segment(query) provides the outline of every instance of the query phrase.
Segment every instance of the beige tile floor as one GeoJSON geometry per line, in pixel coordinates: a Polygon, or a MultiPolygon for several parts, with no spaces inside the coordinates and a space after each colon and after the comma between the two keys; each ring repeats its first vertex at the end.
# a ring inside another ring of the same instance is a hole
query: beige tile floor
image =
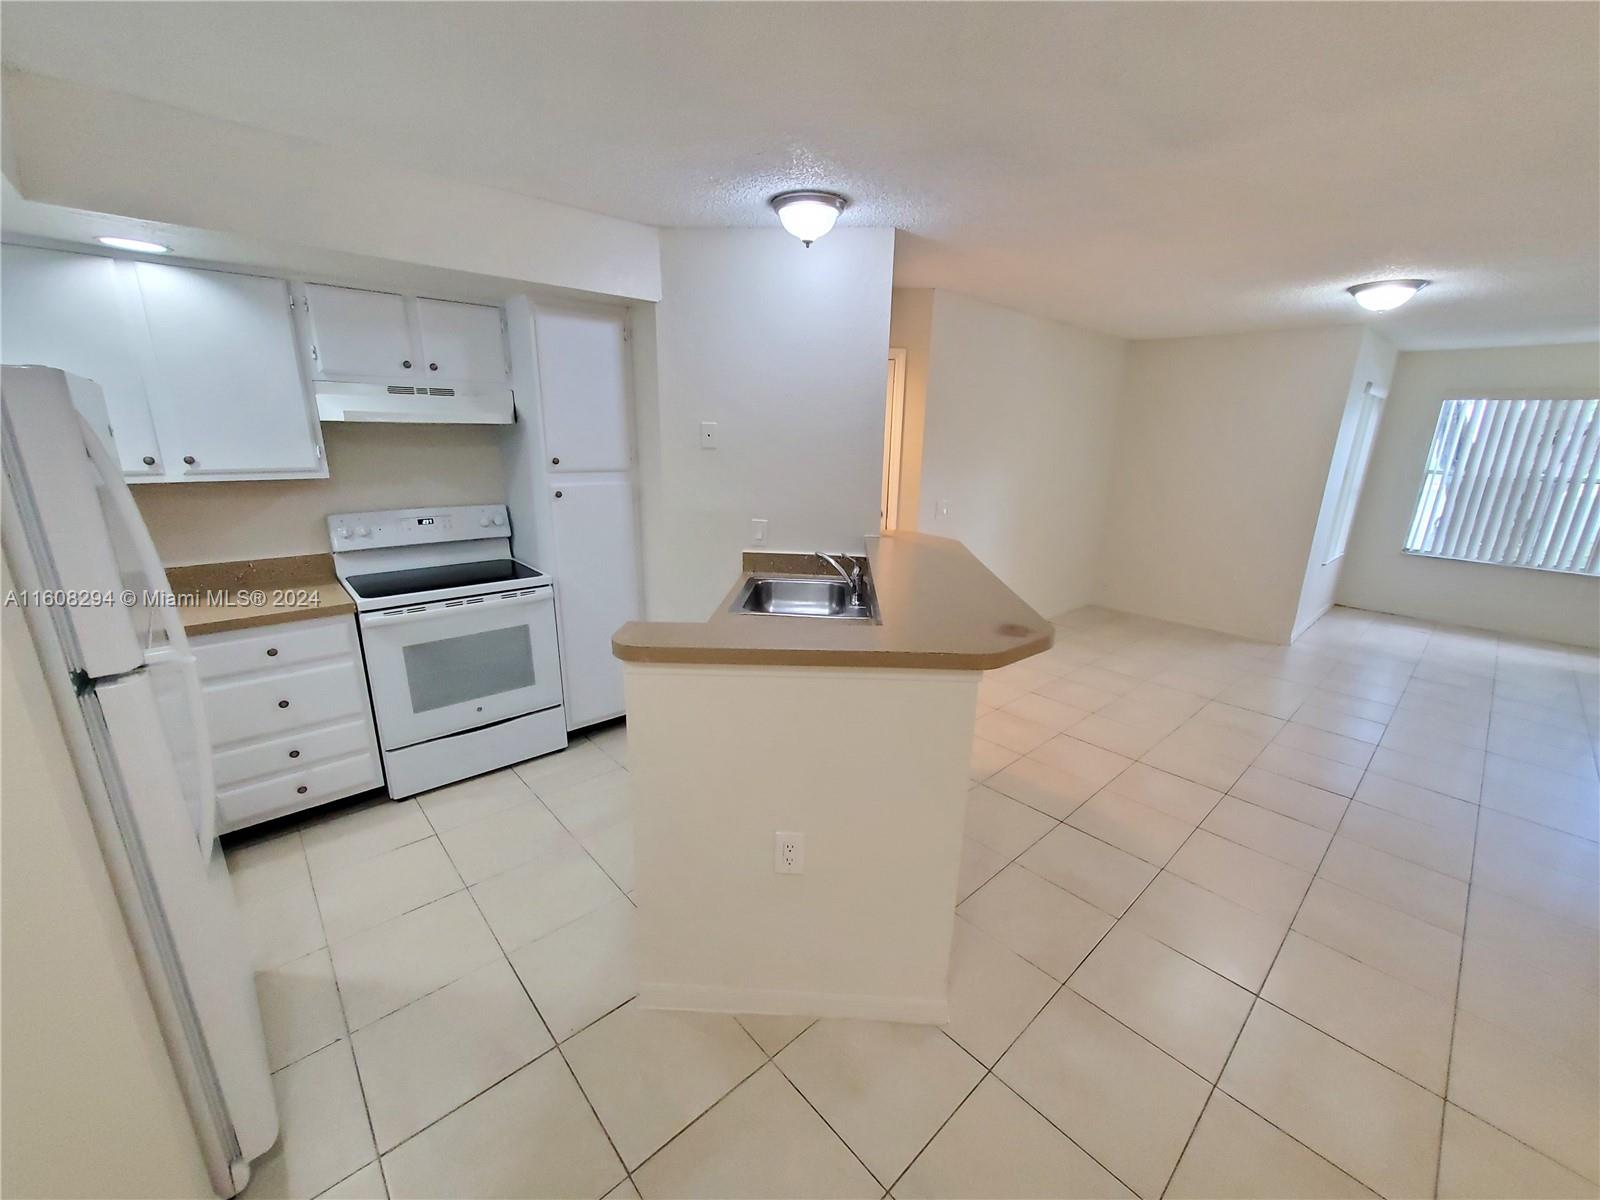
{"type": "Polygon", "coordinates": [[[1062,616],[1054,649],[983,679],[952,965],[952,1021],[947,1027],[658,1013],[633,1004],[629,775],[621,725],[579,739],[565,752],[407,801],[360,803],[233,846],[229,856],[252,939],[284,1134],[248,1194],[308,1196],[1282,1197],[1297,1196],[1595,1197],[1600,1190],[1600,790],[1596,770],[1600,683],[1593,654],[1337,609],[1287,649],[1089,608],[1062,616]]]}

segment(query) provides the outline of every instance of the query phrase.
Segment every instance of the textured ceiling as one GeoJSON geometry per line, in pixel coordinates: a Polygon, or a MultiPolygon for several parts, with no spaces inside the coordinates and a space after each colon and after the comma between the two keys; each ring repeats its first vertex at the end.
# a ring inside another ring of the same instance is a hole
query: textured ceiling
{"type": "Polygon", "coordinates": [[[1581,339],[1600,326],[1600,6],[1589,4],[1015,4],[11,3],[3,5],[5,63],[596,211],[659,225],[755,226],[772,221],[764,200],[781,188],[826,185],[852,197],[845,222],[898,227],[897,282],[953,289],[1100,330],[1139,338],[1360,320],[1341,288],[1369,277],[1424,275],[1438,282],[1403,311],[1378,320],[1403,347],[1581,339]]]}

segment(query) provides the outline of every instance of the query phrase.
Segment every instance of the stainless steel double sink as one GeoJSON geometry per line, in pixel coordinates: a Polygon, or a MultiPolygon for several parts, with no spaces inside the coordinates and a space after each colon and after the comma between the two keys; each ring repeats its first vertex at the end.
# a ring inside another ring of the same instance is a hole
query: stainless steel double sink
{"type": "Polygon", "coordinates": [[[729,609],[732,613],[880,622],[875,596],[869,579],[863,580],[861,602],[852,604],[851,585],[842,578],[785,574],[753,574],[740,591],[729,609]]]}

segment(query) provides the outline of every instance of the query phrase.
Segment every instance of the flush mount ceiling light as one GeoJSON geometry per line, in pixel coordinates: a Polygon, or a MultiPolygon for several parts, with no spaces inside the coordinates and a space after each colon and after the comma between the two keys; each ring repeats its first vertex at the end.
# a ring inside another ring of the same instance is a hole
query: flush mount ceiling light
{"type": "Polygon", "coordinates": [[[1400,279],[1368,282],[1346,288],[1350,295],[1365,309],[1375,312],[1387,312],[1403,305],[1430,283],[1427,279],[1400,279]]]}
{"type": "Polygon", "coordinates": [[[781,193],[772,197],[770,202],[785,230],[801,240],[807,247],[830,231],[848,202],[845,197],[831,192],[811,190],[798,190],[781,193]]]}
{"type": "Polygon", "coordinates": [[[157,254],[169,253],[171,248],[162,244],[143,240],[111,236],[98,236],[94,239],[101,244],[113,248],[133,252],[157,254]]]}

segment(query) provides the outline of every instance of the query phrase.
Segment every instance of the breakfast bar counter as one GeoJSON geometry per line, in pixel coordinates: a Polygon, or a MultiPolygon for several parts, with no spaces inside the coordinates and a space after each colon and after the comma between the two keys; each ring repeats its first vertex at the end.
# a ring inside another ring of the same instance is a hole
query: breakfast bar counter
{"type": "Polygon", "coordinates": [[[1036,654],[1050,647],[1054,628],[1008,588],[957,540],[904,531],[867,541],[867,557],[881,615],[881,624],[735,613],[727,610],[754,572],[791,571],[802,574],[828,574],[829,568],[812,555],[746,553],[743,573],[707,622],[631,622],[613,636],[613,652],[625,662],[817,666],[891,667],[904,669],[991,670],[1036,654]]]}
{"type": "Polygon", "coordinates": [[[612,640],[625,673],[639,909],[638,963],[641,1003],[650,1007],[942,1023],[948,1019],[948,971],[968,787],[968,766],[981,674],[1049,648],[1054,630],[955,540],[901,533],[870,541],[859,587],[847,582],[861,559],[830,565],[817,555],[746,554],[740,579],[707,622],[631,623],[612,640]],[[791,589],[791,616],[749,604],[762,585],[791,589]]]}

